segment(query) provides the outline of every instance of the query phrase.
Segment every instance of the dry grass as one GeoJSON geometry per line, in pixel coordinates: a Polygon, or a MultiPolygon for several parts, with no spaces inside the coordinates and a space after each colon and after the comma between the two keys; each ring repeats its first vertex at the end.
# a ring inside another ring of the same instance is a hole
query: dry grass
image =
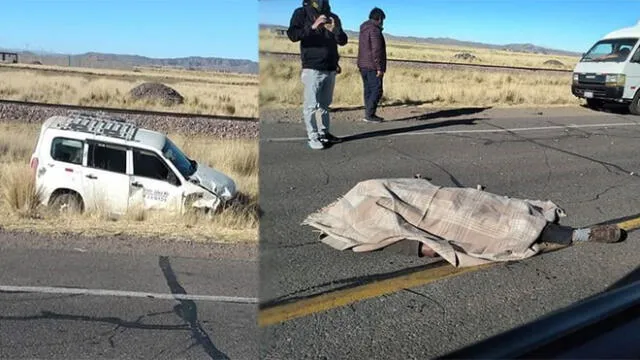
{"type": "Polygon", "coordinates": [[[202,214],[190,212],[182,216],[165,212],[143,211],[139,209],[133,209],[125,216],[115,219],[100,209],[79,215],[55,215],[35,201],[38,197],[28,163],[39,129],[39,125],[23,124],[9,124],[1,123],[0,128],[0,182],[2,186],[2,196],[0,200],[0,226],[12,230],[33,230],[52,233],[61,233],[70,232],[91,235],[108,235],[121,234],[137,236],[158,236],[168,238],[186,238],[198,241],[257,241],[258,229],[257,201],[258,197],[258,145],[256,140],[215,140],[203,136],[187,138],[180,134],[168,134],[190,156],[222,171],[235,179],[239,189],[243,194],[243,201],[236,204],[209,218],[202,214]]]}
{"type": "MultiPolygon", "coordinates": [[[[556,68],[572,69],[580,58],[568,56],[527,53],[498,50],[439,45],[396,42],[387,42],[387,54],[389,59],[417,60],[484,64],[541,68],[556,68]],[[454,55],[467,52],[477,57],[477,60],[470,60],[456,59],[454,55]],[[548,60],[557,60],[566,66],[560,67],[543,64],[548,60]]],[[[260,30],[260,51],[299,53],[299,43],[293,43],[287,38],[277,36],[265,30],[260,30]]],[[[339,48],[340,54],[344,56],[357,56],[358,38],[350,38],[347,45],[339,48]]]]}
{"type": "Polygon", "coordinates": [[[258,89],[257,76],[208,72],[194,72],[175,70],[146,69],[138,71],[110,70],[106,69],[78,69],[48,66],[44,67],[6,65],[0,67],[0,99],[91,106],[181,112],[200,114],[229,115],[258,117],[257,97],[258,89]],[[186,99],[182,105],[166,106],[159,102],[137,101],[127,95],[131,89],[144,82],[161,82],[177,90],[186,99]]]}
{"type": "MultiPolygon", "coordinates": [[[[383,104],[423,104],[436,107],[467,106],[551,106],[580,104],[579,100],[572,95],[570,90],[571,74],[541,74],[486,72],[467,70],[424,69],[405,67],[392,67],[385,75],[383,104]]],[[[260,60],[260,105],[267,107],[292,107],[301,105],[303,88],[300,79],[300,61],[283,61],[264,56],[260,60]]],[[[337,76],[333,106],[362,106],[362,80],[355,66],[350,62],[342,64],[343,73],[337,76]]]]}

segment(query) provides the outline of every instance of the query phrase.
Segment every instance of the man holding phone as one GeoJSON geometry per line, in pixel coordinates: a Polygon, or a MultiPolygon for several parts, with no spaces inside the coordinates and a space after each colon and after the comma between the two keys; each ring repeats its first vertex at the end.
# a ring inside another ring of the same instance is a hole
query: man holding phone
{"type": "Polygon", "coordinates": [[[294,11],[287,32],[289,39],[294,42],[300,42],[300,49],[302,65],[301,79],[304,86],[303,117],[308,137],[308,145],[315,150],[323,149],[331,143],[340,142],[340,139],[329,133],[330,123],[329,107],[332,101],[336,74],[341,70],[338,64],[339,58],[337,45],[343,46],[347,44],[348,38],[342,28],[340,18],[332,12],[328,0],[304,0],[302,6],[294,11]],[[315,120],[314,115],[319,113],[321,120],[320,124],[315,120]]]}

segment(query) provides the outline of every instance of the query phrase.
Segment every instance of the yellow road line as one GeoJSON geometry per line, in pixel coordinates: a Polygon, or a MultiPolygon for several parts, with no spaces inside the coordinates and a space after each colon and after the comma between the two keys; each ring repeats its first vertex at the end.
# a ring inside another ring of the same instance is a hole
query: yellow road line
{"type": "Polygon", "coordinates": [[[267,326],[339,307],[363,300],[372,298],[387,294],[394,293],[403,289],[416,287],[450,277],[477,270],[488,265],[464,268],[456,268],[443,261],[442,265],[413,273],[370,283],[352,288],[332,292],[286,304],[277,306],[259,311],[258,320],[259,326],[267,326]]]}
{"type": "MultiPolygon", "coordinates": [[[[436,281],[475,271],[495,265],[497,263],[465,268],[456,268],[443,261],[440,265],[428,269],[405,275],[373,282],[347,289],[338,290],[289,303],[283,304],[260,310],[258,316],[258,325],[264,327],[340,307],[364,300],[400,291],[404,289],[423,286],[436,281]]],[[[619,227],[627,231],[635,230],[640,228],[640,216],[617,223],[619,227]]],[[[550,246],[542,252],[546,252],[556,250],[564,246],[550,246]]]]}
{"type": "Polygon", "coordinates": [[[620,222],[617,224],[618,226],[626,231],[628,231],[640,228],[640,217],[636,217],[638,218],[635,218],[620,222]]]}

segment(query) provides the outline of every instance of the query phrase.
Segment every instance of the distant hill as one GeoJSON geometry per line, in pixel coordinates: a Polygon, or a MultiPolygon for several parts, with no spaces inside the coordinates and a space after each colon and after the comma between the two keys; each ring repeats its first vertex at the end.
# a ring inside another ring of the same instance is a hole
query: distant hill
{"type": "Polygon", "coordinates": [[[246,73],[257,74],[259,67],[257,62],[249,60],[239,59],[231,59],[211,57],[195,57],[197,56],[178,58],[153,58],[137,55],[115,54],[92,52],[81,54],[69,55],[50,53],[41,53],[25,51],[7,50],[0,49],[4,51],[18,52],[20,63],[40,63],[46,65],[52,65],[82,67],[97,68],[126,69],[130,69],[134,67],[174,67],[195,70],[212,70],[225,72],[246,73]]]}
{"type": "MultiPolygon", "coordinates": [[[[390,42],[394,41],[421,44],[432,44],[489,49],[502,50],[527,53],[536,53],[554,55],[581,56],[580,53],[556,49],[552,49],[532,44],[510,44],[500,45],[458,40],[450,38],[419,37],[409,36],[396,36],[391,34],[385,33],[385,38],[390,42]]],[[[280,25],[261,24],[259,29],[286,29],[287,27],[280,25]]],[[[357,38],[359,33],[351,30],[346,30],[347,35],[351,38],[357,38]]]]}

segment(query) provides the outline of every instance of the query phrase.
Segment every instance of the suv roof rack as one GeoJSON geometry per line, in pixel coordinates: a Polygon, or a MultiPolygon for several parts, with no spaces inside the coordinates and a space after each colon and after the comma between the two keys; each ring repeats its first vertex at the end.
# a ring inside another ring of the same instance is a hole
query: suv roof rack
{"type": "Polygon", "coordinates": [[[137,132],[138,126],[121,118],[101,113],[90,113],[73,111],[63,118],[65,119],[55,122],[52,126],[61,130],[69,130],[105,136],[127,140],[132,140],[137,132]]]}

